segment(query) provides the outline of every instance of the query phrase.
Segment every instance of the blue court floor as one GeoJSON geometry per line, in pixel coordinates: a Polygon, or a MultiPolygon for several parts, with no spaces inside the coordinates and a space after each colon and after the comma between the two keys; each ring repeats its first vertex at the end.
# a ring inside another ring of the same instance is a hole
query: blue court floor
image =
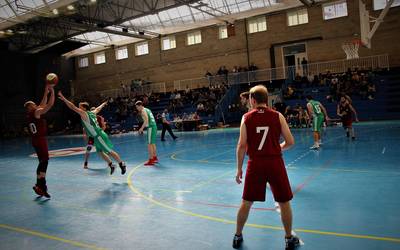
{"type": "MultiPolygon", "coordinates": [[[[51,199],[37,199],[32,190],[38,159],[28,156],[34,152],[28,139],[9,140],[0,142],[0,249],[144,249],[148,250],[173,249],[179,250],[212,249],[231,249],[237,210],[241,200],[242,186],[235,183],[235,150],[239,129],[222,129],[202,132],[178,133],[179,139],[173,142],[167,134],[167,141],[157,143],[160,164],[155,167],[144,167],[143,163],[147,157],[145,137],[132,134],[111,137],[116,149],[128,164],[128,173],[122,177],[118,168],[111,177],[105,163],[94,153],[90,157],[88,171],[82,168],[83,155],[70,155],[80,151],[85,144],[81,136],[49,137],[50,150],[62,150],[57,152],[58,156],[50,159],[47,178],[51,199]]],[[[346,138],[342,128],[337,127],[325,129],[323,148],[317,152],[308,150],[312,143],[312,133],[307,129],[293,129],[297,145],[284,154],[290,180],[295,196],[292,202],[294,217],[294,229],[305,244],[299,249],[306,250],[384,249],[391,250],[400,249],[400,143],[400,122],[359,123],[355,126],[357,138],[354,142],[346,138]]],[[[283,232],[281,226],[279,212],[271,198],[271,194],[268,190],[267,202],[254,205],[244,232],[245,241],[242,249],[284,249],[283,232]]]]}

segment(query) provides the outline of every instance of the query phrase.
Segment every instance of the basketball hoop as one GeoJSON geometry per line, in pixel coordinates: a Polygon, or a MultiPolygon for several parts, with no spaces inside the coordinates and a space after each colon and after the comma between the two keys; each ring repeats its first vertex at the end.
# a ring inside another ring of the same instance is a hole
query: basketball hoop
{"type": "Polygon", "coordinates": [[[346,59],[355,59],[359,58],[358,51],[359,48],[362,44],[361,40],[357,38],[358,39],[354,39],[350,42],[345,42],[342,44],[342,48],[346,54],[346,59]]]}

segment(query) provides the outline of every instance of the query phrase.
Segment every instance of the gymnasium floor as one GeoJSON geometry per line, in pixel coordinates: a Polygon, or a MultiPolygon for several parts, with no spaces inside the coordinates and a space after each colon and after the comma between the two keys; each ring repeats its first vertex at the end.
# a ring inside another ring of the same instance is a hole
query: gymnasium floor
{"type": "MultiPolygon", "coordinates": [[[[224,129],[201,132],[178,133],[179,138],[175,143],[167,134],[165,143],[157,142],[160,164],[155,167],[145,167],[141,164],[146,160],[145,137],[131,134],[111,137],[116,149],[128,164],[128,173],[122,177],[118,168],[112,177],[98,156],[92,153],[88,171],[82,168],[82,155],[51,158],[48,170],[48,184],[52,199],[37,199],[32,190],[37,159],[28,156],[33,152],[28,139],[0,141],[0,201],[0,249],[168,249],[186,250],[205,249],[231,249],[231,242],[235,227],[236,212],[241,199],[242,185],[235,184],[235,147],[239,129],[224,129]]],[[[344,137],[343,128],[328,128],[324,133],[325,143],[319,152],[308,151],[313,136],[309,130],[293,130],[297,145],[284,155],[295,196],[292,204],[294,212],[294,229],[305,244],[299,249],[307,250],[384,249],[392,250],[400,249],[400,196],[398,192],[400,180],[400,122],[378,122],[356,124],[357,141],[353,142],[344,137]]],[[[242,249],[284,249],[283,236],[279,214],[268,190],[267,203],[255,203],[244,232],[245,241],[242,249]]],[[[49,137],[50,150],[84,146],[81,136],[69,137],[49,137]]],[[[70,154],[75,150],[60,152],[70,154]]]]}

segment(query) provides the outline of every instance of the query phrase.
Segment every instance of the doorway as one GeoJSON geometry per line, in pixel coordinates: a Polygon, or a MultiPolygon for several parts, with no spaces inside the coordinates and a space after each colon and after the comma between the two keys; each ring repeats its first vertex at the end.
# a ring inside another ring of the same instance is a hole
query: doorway
{"type": "Polygon", "coordinates": [[[285,69],[287,66],[287,70],[288,78],[293,79],[295,78],[296,74],[298,74],[301,76],[305,76],[308,74],[307,70],[307,66],[303,66],[302,64],[303,60],[304,60],[308,61],[307,56],[306,48],[306,44],[304,43],[300,43],[298,44],[292,44],[287,46],[283,46],[282,49],[282,53],[284,58],[283,62],[284,62],[285,69]]]}

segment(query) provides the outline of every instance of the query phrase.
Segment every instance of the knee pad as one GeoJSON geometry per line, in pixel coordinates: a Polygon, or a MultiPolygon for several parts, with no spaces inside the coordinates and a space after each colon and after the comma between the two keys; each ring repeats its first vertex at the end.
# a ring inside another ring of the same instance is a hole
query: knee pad
{"type": "Polygon", "coordinates": [[[48,161],[43,161],[39,163],[37,170],[37,175],[38,175],[42,172],[46,173],[48,164],[48,161]]]}

